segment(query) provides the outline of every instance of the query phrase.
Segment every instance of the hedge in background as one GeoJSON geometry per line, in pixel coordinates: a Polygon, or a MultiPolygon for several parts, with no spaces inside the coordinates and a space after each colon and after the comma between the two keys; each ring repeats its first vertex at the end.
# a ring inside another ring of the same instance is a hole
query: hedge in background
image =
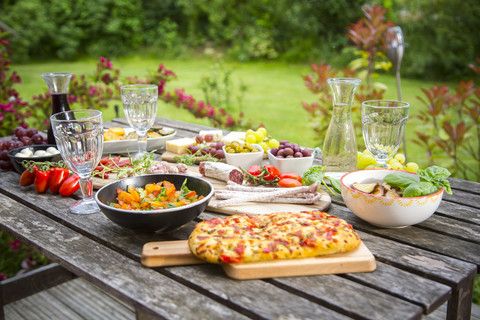
{"type": "Polygon", "coordinates": [[[12,39],[15,47],[17,61],[32,59],[50,59],[73,60],[86,55],[92,58],[100,56],[119,56],[137,53],[140,48],[152,48],[155,53],[165,57],[176,57],[184,53],[200,49],[205,51],[226,53],[230,58],[239,61],[258,59],[272,60],[277,59],[299,63],[324,61],[343,68],[350,57],[341,54],[342,50],[349,44],[345,36],[347,26],[362,17],[361,5],[377,3],[387,7],[389,18],[403,29],[407,46],[402,68],[402,76],[450,80],[470,75],[467,65],[477,57],[480,50],[479,26],[480,4],[478,0],[320,0],[299,1],[285,0],[44,0],[5,0],[0,3],[0,21],[14,29],[18,35],[12,39]]]}

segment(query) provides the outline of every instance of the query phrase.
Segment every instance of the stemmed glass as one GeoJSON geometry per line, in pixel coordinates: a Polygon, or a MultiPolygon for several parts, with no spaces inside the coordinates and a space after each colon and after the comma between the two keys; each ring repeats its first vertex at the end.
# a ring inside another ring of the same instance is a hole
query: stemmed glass
{"type": "Polygon", "coordinates": [[[379,166],[385,168],[388,159],[392,157],[398,149],[404,135],[405,127],[409,114],[410,104],[406,102],[389,100],[370,100],[362,102],[362,128],[363,136],[367,150],[372,153],[376,161],[379,166]]]}
{"type": "Polygon", "coordinates": [[[130,125],[137,132],[138,152],[132,157],[137,158],[142,157],[147,151],[147,133],[154,123],[157,111],[158,90],[158,86],[152,85],[135,84],[121,86],[121,96],[125,115],[130,125]]]}
{"type": "Polygon", "coordinates": [[[103,129],[102,112],[95,110],[73,110],[59,113],[52,115],[50,119],[56,142],[63,159],[70,170],[79,175],[81,181],[79,181],[83,199],[77,201],[70,206],[70,211],[76,214],[90,214],[100,210],[93,197],[93,187],[91,175],[94,169],[98,164],[101,158],[103,149],[103,129]]]}

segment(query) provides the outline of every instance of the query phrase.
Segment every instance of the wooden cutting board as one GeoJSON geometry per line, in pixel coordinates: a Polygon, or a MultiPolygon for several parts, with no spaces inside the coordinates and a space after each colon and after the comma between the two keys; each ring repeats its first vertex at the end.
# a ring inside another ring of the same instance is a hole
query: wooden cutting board
{"type": "MultiPolygon", "coordinates": [[[[251,202],[242,203],[237,205],[221,207],[214,207],[215,203],[219,201],[212,197],[207,208],[210,211],[229,215],[238,214],[267,214],[277,212],[294,212],[316,210],[325,211],[330,205],[332,200],[328,193],[322,189],[320,190],[321,196],[320,200],[315,203],[310,205],[306,205],[282,203],[273,203],[251,202]]],[[[212,178],[204,177],[198,172],[198,166],[194,166],[188,168],[188,174],[194,176],[201,177],[213,184],[215,190],[224,190],[227,183],[212,178]]]]}
{"type": "MultiPolygon", "coordinates": [[[[217,201],[213,196],[210,201],[207,210],[214,212],[231,215],[236,214],[267,214],[277,212],[293,212],[317,210],[325,211],[330,205],[332,200],[328,193],[321,188],[320,192],[322,196],[316,203],[309,205],[305,205],[282,203],[271,203],[251,202],[243,203],[236,205],[216,208],[214,205],[217,201]]],[[[226,183],[222,181],[202,176],[198,170],[198,166],[189,166],[186,174],[197,177],[201,177],[213,184],[214,190],[221,190],[225,189],[226,183]]],[[[101,178],[93,177],[93,188],[98,189],[110,183],[115,181],[115,175],[110,175],[109,179],[102,180],[101,178]]]]}
{"type": "MultiPolygon", "coordinates": [[[[257,262],[222,264],[223,269],[228,276],[232,278],[241,280],[248,279],[255,279],[279,277],[300,276],[364,272],[370,272],[376,269],[375,259],[373,255],[362,241],[360,246],[353,250],[348,252],[310,258],[298,259],[291,259],[257,262]]],[[[180,240],[176,241],[150,242],[143,246],[141,263],[148,267],[158,267],[207,263],[199,259],[190,252],[187,240],[180,240]]]]}

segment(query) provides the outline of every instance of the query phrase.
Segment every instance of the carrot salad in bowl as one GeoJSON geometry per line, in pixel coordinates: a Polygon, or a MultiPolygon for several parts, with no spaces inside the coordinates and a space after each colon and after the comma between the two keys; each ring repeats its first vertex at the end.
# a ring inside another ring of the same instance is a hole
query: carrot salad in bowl
{"type": "Polygon", "coordinates": [[[178,207],[190,204],[204,198],[203,196],[198,196],[194,190],[189,190],[186,185],[187,179],[185,179],[180,190],[176,190],[175,185],[165,180],[158,183],[148,184],[144,188],[128,186],[126,191],[121,189],[117,189],[117,202],[109,205],[119,209],[141,211],[158,210],[178,207]]]}

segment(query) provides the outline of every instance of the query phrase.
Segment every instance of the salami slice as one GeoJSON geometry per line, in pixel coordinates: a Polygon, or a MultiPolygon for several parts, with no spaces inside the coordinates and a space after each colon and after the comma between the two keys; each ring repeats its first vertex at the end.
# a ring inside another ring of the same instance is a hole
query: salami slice
{"type": "Polygon", "coordinates": [[[199,167],[199,171],[203,176],[208,177],[227,182],[230,181],[234,182],[238,184],[242,184],[243,180],[243,173],[239,169],[234,166],[230,165],[221,162],[217,162],[203,161],[205,162],[200,162],[199,167]]]}

